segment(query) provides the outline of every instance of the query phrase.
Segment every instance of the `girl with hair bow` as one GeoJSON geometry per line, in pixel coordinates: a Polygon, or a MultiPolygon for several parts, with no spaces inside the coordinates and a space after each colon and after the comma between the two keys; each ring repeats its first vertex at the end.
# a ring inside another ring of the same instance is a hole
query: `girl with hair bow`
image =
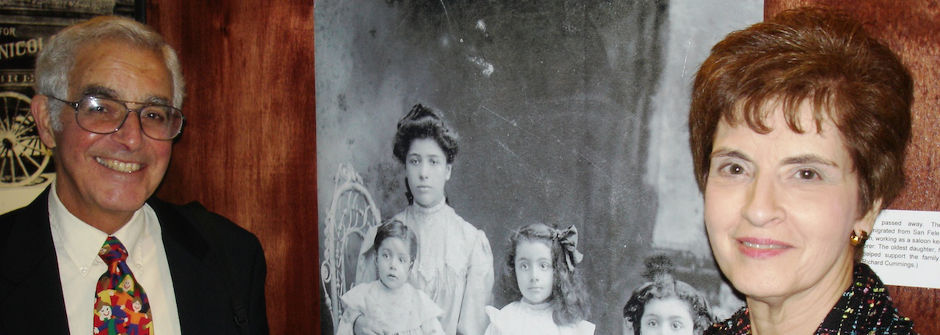
{"type": "Polygon", "coordinates": [[[589,312],[587,297],[578,265],[584,256],[577,250],[577,229],[573,226],[563,229],[556,229],[540,223],[534,223],[523,227],[513,233],[510,239],[510,249],[505,268],[505,280],[515,301],[498,310],[491,306],[486,306],[486,312],[490,319],[490,324],[486,331],[486,335],[508,334],[594,334],[595,325],[585,320],[589,312]]]}

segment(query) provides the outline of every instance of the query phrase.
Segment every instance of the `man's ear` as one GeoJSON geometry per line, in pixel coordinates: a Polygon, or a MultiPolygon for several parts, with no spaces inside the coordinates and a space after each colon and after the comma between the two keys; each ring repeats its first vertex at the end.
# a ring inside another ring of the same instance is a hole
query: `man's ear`
{"type": "Polygon", "coordinates": [[[860,218],[856,222],[854,227],[853,227],[855,231],[863,231],[870,234],[873,229],[873,227],[878,215],[880,214],[882,203],[882,199],[879,198],[874,201],[871,206],[869,210],[860,218]]]}
{"type": "Polygon", "coordinates": [[[52,149],[56,147],[55,137],[52,126],[51,118],[48,106],[49,101],[47,96],[38,94],[32,98],[31,103],[30,110],[35,122],[41,140],[47,148],[52,149]]]}

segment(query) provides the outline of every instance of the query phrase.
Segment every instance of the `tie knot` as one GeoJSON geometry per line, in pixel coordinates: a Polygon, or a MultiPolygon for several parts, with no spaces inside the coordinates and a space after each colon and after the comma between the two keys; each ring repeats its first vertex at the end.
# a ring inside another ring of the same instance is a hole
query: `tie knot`
{"type": "Polygon", "coordinates": [[[108,236],[107,240],[104,243],[99,251],[99,255],[104,262],[108,264],[111,264],[115,262],[122,261],[126,260],[128,254],[126,249],[122,243],[114,236],[108,236]]]}

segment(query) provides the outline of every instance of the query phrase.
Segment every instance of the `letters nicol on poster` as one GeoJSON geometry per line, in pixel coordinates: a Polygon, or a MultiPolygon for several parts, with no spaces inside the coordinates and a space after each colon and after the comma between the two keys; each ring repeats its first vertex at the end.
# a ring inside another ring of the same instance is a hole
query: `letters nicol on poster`
{"type": "Polygon", "coordinates": [[[42,47],[43,41],[43,37],[32,38],[32,39],[8,42],[0,44],[0,60],[11,59],[9,58],[28,56],[35,56],[42,47]]]}
{"type": "Polygon", "coordinates": [[[862,261],[870,265],[886,284],[891,285],[940,288],[940,212],[892,210],[884,210],[877,219],[870,240],[866,243],[862,261]]]}

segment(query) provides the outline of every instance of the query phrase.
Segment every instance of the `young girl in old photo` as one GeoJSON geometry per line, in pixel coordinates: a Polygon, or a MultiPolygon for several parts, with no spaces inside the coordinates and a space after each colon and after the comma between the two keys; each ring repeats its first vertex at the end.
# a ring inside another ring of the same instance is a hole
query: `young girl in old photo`
{"type": "Polygon", "coordinates": [[[689,284],[674,277],[674,267],[670,259],[664,255],[656,255],[645,260],[646,270],[644,275],[649,281],[636,288],[623,308],[624,322],[623,335],[673,334],[678,335],[701,335],[715,320],[711,313],[708,301],[703,294],[689,284]]]}
{"type": "Polygon", "coordinates": [[[381,329],[384,334],[416,335],[431,334],[444,334],[439,318],[443,311],[423,292],[414,288],[408,281],[418,248],[418,242],[415,233],[398,220],[391,220],[378,228],[373,244],[376,248],[375,264],[379,279],[357,285],[341,297],[344,308],[337,331],[338,335],[352,335],[355,322],[363,316],[367,316],[375,329],[381,329]]]}
{"type": "Polygon", "coordinates": [[[510,303],[499,310],[490,306],[486,306],[486,312],[490,319],[490,324],[486,331],[486,335],[511,334],[534,334],[559,335],[576,334],[581,335],[594,333],[595,325],[585,320],[588,309],[587,297],[577,265],[583,256],[576,250],[577,232],[574,226],[560,230],[538,223],[525,226],[513,233],[507,261],[506,282],[511,284],[511,294],[520,300],[510,303]]]}

